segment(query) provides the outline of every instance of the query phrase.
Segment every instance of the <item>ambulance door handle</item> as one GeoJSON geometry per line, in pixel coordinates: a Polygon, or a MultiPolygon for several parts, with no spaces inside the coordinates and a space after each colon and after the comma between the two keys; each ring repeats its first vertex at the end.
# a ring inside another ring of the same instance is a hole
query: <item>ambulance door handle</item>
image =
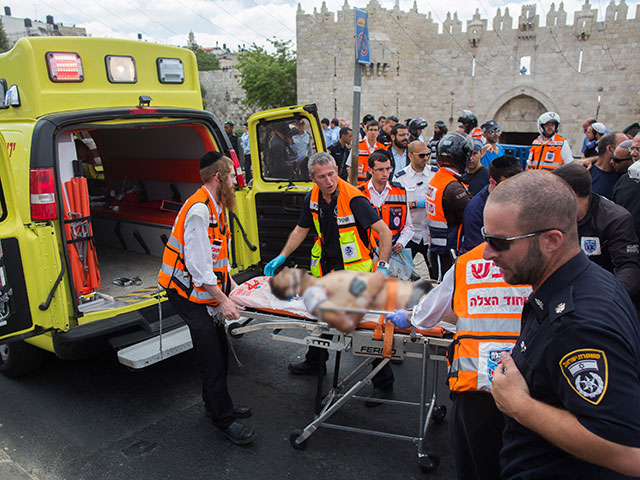
{"type": "Polygon", "coordinates": [[[38,306],[41,311],[45,311],[49,308],[54,296],[55,292],[63,277],[65,272],[65,266],[64,261],[61,253],[60,257],[61,263],[61,271],[54,283],[45,301],[38,306]]]}

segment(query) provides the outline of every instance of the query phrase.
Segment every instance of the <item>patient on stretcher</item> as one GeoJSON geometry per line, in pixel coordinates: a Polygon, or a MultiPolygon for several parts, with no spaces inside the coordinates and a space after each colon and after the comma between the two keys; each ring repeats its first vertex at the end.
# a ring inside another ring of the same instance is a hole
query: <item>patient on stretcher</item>
{"type": "Polygon", "coordinates": [[[397,282],[397,296],[394,308],[410,310],[433,288],[431,282],[423,280],[416,282],[401,281],[396,279],[388,279],[379,273],[369,273],[344,270],[332,272],[322,277],[314,277],[309,272],[295,268],[284,267],[280,272],[270,279],[270,287],[273,295],[282,300],[290,300],[296,296],[302,296],[308,311],[333,327],[344,332],[352,332],[366,313],[355,313],[331,310],[331,306],[367,310],[385,310],[390,282],[397,282]]]}

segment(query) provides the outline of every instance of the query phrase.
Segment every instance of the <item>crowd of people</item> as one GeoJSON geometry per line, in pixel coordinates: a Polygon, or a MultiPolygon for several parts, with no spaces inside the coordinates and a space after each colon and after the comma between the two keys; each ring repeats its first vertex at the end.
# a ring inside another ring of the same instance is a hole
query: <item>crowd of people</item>
{"type": "MultiPolygon", "coordinates": [[[[401,296],[388,320],[399,328],[430,328],[444,319],[456,326],[447,358],[453,410],[449,421],[451,446],[459,478],[626,478],[640,475],[640,323],[640,253],[638,245],[640,210],[640,126],[636,123],[617,133],[590,119],[584,125],[585,139],[581,158],[575,158],[565,138],[559,135],[560,116],[548,111],[537,119],[538,137],[533,141],[526,160],[503,154],[498,123],[491,118],[480,125],[476,114],[465,109],[459,117],[456,132],[448,132],[445,122],[437,121],[430,139],[424,136],[428,123],[423,117],[401,123],[398,118],[365,116],[358,132],[323,118],[322,123],[328,152],[315,152],[303,124],[265,130],[266,164],[274,177],[288,179],[292,163],[299,172],[301,162],[314,187],[303,198],[301,215],[279,254],[264,265],[274,294],[286,300],[300,294],[310,313],[332,305],[379,309],[384,285],[397,282],[401,296]],[[428,275],[436,288],[416,275],[404,280],[389,279],[391,261],[408,254],[414,261],[419,254],[428,263],[428,275]],[[284,264],[310,233],[315,236],[308,273],[284,264]],[[358,141],[358,157],[351,160],[351,142],[358,141]],[[357,185],[348,182],[353,172],[357,185]]],[[[227,296],[235,284],[229,273],[227,242],[231,235],[222,212],[233,207],[235,177],[230,159],[211,151],[201,159],[202,188],[187,201],[189,208],[182,208],[167,245],[158,282],[169,291],[169,299],[190,328],[203,380],[205,407],[214,424],[235,444],[244,445],[255,441],[255,431],[237,419],[251,415],[251,409],[232,403],[226,383],[228,349],[222,322],[237,319],[242,312],[227,296]]],[[[393,396],[394,374],[389,362],[375,374],[366,407],[377,407],[393,396]]],[[[326,372],[327,350],[310,347],[304,360],[287,366],[293,375],[320,375],[326,372]]],[[[353,318],[339,312],[322,319],[344,332],[357,327],[353,318]]],[[[246,138],[235,138],[241,148],[246,138]]]]}

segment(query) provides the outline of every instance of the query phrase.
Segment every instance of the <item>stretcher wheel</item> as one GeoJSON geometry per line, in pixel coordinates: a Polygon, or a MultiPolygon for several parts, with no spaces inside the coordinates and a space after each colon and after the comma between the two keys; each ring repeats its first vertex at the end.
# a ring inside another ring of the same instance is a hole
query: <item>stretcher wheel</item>
{"type": "Polygon", "coordinates": [[[236,329],[243,327],[243,324],[240,322],[234,322],[228,326],[228,333],[231,337],[236,338],[241,338],[244,334],[242,333],[238,334],[234,333],[236,329]]]}
{"type": "Polygon", "coordinates": [[[434,423],[437,424],[441,423],[444,419],[447,413],[447,409],[445,405],[436,405],[432,413],[432,417],[431,417],[434,423]]]}
{"type": "Polygon", "coordinates": [[[295,442],[300,436],[303,433],[302,430],[293,430],[289,435],[289,441],[293,448],[299,450],[305,450],[307,446],[305,442],[299,444],[295,442]]]}
{"type": "Polygon", "coordinates": [[[433,453],[429,453],[419,457],[418,461],[419,465],[423,472],[428,473],[432,472],[439,466],[440,460],[439,456],[433,453]]]}

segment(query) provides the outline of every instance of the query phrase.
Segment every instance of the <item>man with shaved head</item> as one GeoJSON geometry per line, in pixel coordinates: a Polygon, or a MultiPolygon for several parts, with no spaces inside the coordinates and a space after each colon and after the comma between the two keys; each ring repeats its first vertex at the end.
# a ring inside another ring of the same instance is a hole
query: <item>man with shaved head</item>
{"type": "Polygon", "coordinates": [[[505,479],[526,478],[621,478],[616,473],[633,477],[640,475],[640,328],[635,310],[627,293],[613,275],[589,260],[580,249],[578,241],[576,196],[564,180],[548,172],[530,171],[515,176],[499,184],[488,199],[484,212],[485,259],[494,261],[509,284],[531,284],[533,292],[524,305],[520,334],[511,353],[502,352],[493,376],[492,393],[499,409],[507,415],[501,459],[501,477],[505,479]]]}
{"type": "Polygon", "coordinates": [[[612,165],[612,159],[615,148],[627,138],[623,133],[615,132],[605,134],[598,140],[598,155],[596,160],[589,171],[592,179],[592,188],[593,192],[610,199],[612,198],[613,189],[620,175],[612,165]]]}

